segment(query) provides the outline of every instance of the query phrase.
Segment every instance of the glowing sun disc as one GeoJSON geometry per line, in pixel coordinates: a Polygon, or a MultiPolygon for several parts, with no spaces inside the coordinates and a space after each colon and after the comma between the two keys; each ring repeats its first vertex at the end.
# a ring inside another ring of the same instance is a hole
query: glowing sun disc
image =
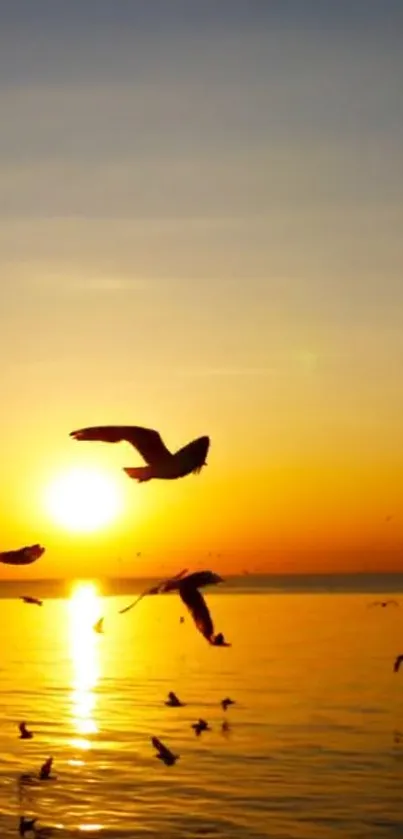
{"type": "Polygon", "coordinates": [[[46,506],[49,513],[57,523],[69,530],[83,532],[90,532],[107,526],[116,518],[122,507],[122,499],[117,485],[109,475],[93,469],[74,468],[57,477],[49,486],[46,493],[46,506]]]}

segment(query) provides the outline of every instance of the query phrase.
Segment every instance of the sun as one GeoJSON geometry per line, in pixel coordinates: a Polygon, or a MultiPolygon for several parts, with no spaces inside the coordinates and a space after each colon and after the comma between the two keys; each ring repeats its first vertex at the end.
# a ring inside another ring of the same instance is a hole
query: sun
{"type": "Polygon", "coordinates": [[[121,494],[117,483],[107,474],[98,470],[86,467],[87,468],[73,468],[54,479],[46,490],[45,502],[48,512],[57,523],[68,530],[78,532],[91,532],[106,527],[116,519],[123,506],[121,494]]]}

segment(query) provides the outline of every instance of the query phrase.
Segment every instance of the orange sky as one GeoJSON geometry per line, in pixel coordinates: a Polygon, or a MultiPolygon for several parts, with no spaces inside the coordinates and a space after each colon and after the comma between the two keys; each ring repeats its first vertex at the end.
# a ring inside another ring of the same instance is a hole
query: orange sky
{"type": "Polygon", "coordinates": [[[187,564],[209,564],[208,551],[220,552],[213,565],[222,572],[258,567],[271,571],[403,569],[402,435],[403,383],[402,187],[401,170],[403,123],[399,107],[402,64],[398,8],[385,17],[359,2],[341,20],[335,3],[318,20],[309,3],[274,11],[274,4],[234,3],[208,4],[201,15],[190,5],[185,16],[130,3],[94,20],[78,5],[37,15],[11,13],[0,32],[0,100],[3,128],[0,143],[0,364],[2,384],[0,518],[2,550],[39,541],[48,551],[36,565],[18,572],[0,565],[1,577],[156,573],[187,564]],[[182,481],[136,485],[120,469],[142,461],[128,445],[78,444],[67,437],[74,428],[107,422],[157,427],[169,447],[176,448],[204,433],[212,437],[207,469],[182,481]],[[48,513],[44,499],[49,483],[73,466],[97,467],[117,481],[123,496],[122,512],[111,527],[84,536],[63,530],[48,513]]]}

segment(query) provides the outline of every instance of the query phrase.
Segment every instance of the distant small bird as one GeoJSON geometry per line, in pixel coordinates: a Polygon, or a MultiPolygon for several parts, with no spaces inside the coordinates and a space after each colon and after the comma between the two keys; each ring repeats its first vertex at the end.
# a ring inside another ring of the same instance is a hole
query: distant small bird
{"type": "Polygon", "coordinates": [[[202,732],[211,730],[207,722],[203,719],[199,719],[197,723],[194,723],[190,726],[194,729],[196,736],[200,736],[202,732]]]}
{"type": "Polygon", "coordinates": [[[77,440],[91,441],[100,441],[112,443],[127,441],[138,451],[148,465],[144,467],[130,467],[123,469],[128,476],[135,479],[139,482],[144,482],[153,479],[160,479],[169,480],[181,478],[193,473],[198,474],[206,463],[206,458],[211,439],[207,436],[203,436],[193,441],[175,453],[170,452],[165,445],[160,435],[156,430],[135,426],[101,426],[86,428],[71,432],[70,436],[77,440]]]}
{"type": "Polygon", "coordinates": [[[45,548],[37,544],[31,546],[27,546],[14,550],[0,552],[0,562],[11,565],[27,565],[32,563],[41,557],[45,551],[45,548]]]}
{"type": "Polygon", "coordinates": [[[394,605],[396,607],[400,606],[396,600],[388,600],[384,601],[375,601],[367,605],[370,607],[378,606],[382,608],[385,608],[390,605],[394,605]]]}
{"type": "Polygon", "coordinates": [[[24,602],[28,604],[32,604],[36,605],[41,606],[43,605],[43,601],[37,598],[29,596],[22,596],[20,599],[24,602]]]}
{"type": "Polygon", "coordinates": [[[19,739],[32,739],[33,737],[33,733],[26,728],[26,723],[24,722],[19,723],[20,737],[19,739]]]}
{"type": "Polygon", "coordinates": [[[396,660],[395,660],[393,669],[395,673],[397,673],[403,660],[403,654],[400,654],[402,655],[397,656],[396,660]]]}
{"type": "Polygon", "coordinates": [[[228,734],[230,731],[230,725],[228,721],[229,720],[224,720],[222,723],[221,729],[223,734],[228,734]]]}
{"type": "Polygon", "coordinates": [[[94,633],[95,632],[99,634],[103,634],[104,630],[103,629],[103,625],[104,617],[101,617],[93,626],[94,633]]]}
{"type": "Polygon", "coordinates": [[[396,730],[395,732],[394,730],[394,741],[396,744],[400,744],[402,742],[403,738],[403,733],[400,731],[396,730]]]}
{"type": "Polygon", "coordinates": [[[186,578],[178,584],[178,591],[183,603],[187,606],[197,628],[209,643],[214,646],[232,646],[226,642],[222,633],[214,634],[214,627],[212,619],[206,603],[199,590],[193,584],[189,582],[190,578],[186,578]]]}
{"type": "Polygon", "coordinates": [[[44,763],[41,767],[39,774],[39,779],[42,780],[52,780],[54,776],[51,776],[51,772],[53,761],[53,757],[49,757],[44,763]]]}
{"type": "Polygon", "coordinates": [[[181,702],[175,693],[171,691],[171,692],[168,693],[168,700],[165,701],[165,705],[169,707],[184,707],[184,703],[181,702]]]}
{"type": "Polygon", "coordinates": [[[151,739],[152,744],[157,751],[156,758],[160,760],[166,764],[164,765],[170,766],[174,765],[177,760],[179,759],[179,755],[176,755],[169,750],[158,738],[154,736],[151,739]]]}
{"type": "Polygon", "coordinates": [[[164,588],[167,584],[178,580],[186,574],[188,569],[184,569],[172,578],[168,578],[161,581],[156,585],[149,588],[144,591],[130,604],[119,611],[119,614],[123,614],[129,611],[137,605],[145,596],[150,595],[158,594],[163,592],[164,588]]]}
{"type": "Polygon", "coordinates": [[[19,820],[19,834],[21,837],[25,837],[26,833],[35,831],[35,823],[37,822],[37,818],[29,819],[23,816],[21,816],[19,820]]]}
{"type": "Polygon", "coordinates": [[[182,624],[185,622],[185,619],[182,615],[179,620],[179,623],[182,624]]]}
{"type": "Polygon", "coordinates": [[[223,710],[226,711],[229,706],[235,704],[235,703],[236,702],[228,697],[221,701],[221,705],[223,710]]]}

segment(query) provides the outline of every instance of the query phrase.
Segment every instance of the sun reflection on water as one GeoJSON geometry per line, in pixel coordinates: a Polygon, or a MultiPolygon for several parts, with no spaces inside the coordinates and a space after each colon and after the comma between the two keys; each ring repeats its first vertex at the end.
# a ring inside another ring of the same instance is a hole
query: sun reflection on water
{"type": "Polygon", "coordinates": [[[99,637],[94,631],[93,626],[100,616],[100,599],[95,583],[80,583],[75,587],[69,602],[70,630],[70,652],[73,669],[72,692],[72,713],[75,729],[79,736],[73,741],[76,746],[84,750],[91,748],[91,741],[88,735],[95,734],[98,730],[95,718],[96,695],[94,691],[100,675],[99,637]]]}

